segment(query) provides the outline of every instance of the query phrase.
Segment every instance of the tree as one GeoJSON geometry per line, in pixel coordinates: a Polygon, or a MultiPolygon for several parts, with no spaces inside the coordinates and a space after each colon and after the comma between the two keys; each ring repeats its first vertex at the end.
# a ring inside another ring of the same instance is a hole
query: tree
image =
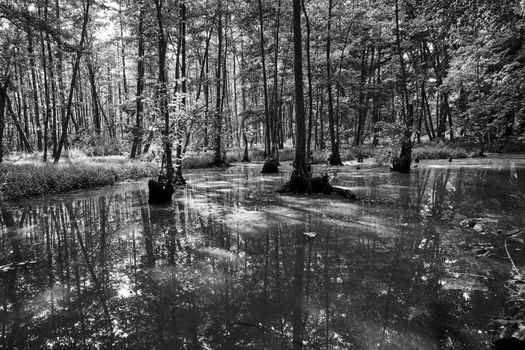
{"type": "Polygon", "coordinates": [[[394,157],[393,162],[392,170],[402,173],[409,173],[411,168],[411,157],[413,144],[412,137],[412,131],[414,119],[413,112],[413,106],[410,101],[408,88],[407,75],[404,57],[401,47],[401,42],[399,24],[399,11],[398,0],[395,0],[395,7],[396,39],[396,44],[397,48],[401,73],[401,83],[402,97],[401,102],[403,106],[401,110],[402,117],[401,121],[403,130],[403,135],[401,141],[401,148],[399,156],[394,157]]]}
{"type": "Polygon", "coordinates": [[[332,0],[329,0],[328,5],[328,22],[327,29],[326,52],[326,82],[328,98],[328,105],[329,127],[330,136],[331,144],[331,154],[328,160],[331,165],[342,165],[341,158],[339,152],[339,143],[336,136],[335,129],[335,124],[331,78],[332,80],[331,55],[331,33],[332,11],[333,5],[332,0]]]}
{"type": "Polygon", "coordinates": [[[66,110],[66,119],[63,121],[61,138],[55,155],[54,156],[54,163],[56,164],[60,159],[61,153],[67,138],[68,132],[68,125],[70,118],[71,120],[72,112],[73,95],[79,69],[80,61],[83,53],[84,47],[84,43],[86,39],[87,33],[87,27],[89,19],[89,15],[91,0],[85,0],[84,4],[83,13],[83,20],[81,36],[79,44],[76,51],[76,57],[74,63],[69,91],[69,95],[66,110]]]}

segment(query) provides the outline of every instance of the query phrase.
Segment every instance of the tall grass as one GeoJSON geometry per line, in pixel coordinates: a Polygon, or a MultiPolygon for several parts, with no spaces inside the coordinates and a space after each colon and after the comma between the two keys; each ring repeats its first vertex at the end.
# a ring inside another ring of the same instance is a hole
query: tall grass
{"type": "Polygon", "coordinates": [[[154,163],[128,160],[122,157],[108,157],[104,159],[91,159],[87,161],[66,161],[57,165],[46,163],[25,161],[19,162],[8,162],[0,164],[0,184],[3,198],[7,200],[13,200],[52,193],[61,193],[73,190],[112,185],[119,181],[130,180],[136,180],[157,174],[158,170],[158,165],[154,163]]]}
{"type": "Polygon", "coordinates": [[[469,153],[465,148],[449,143],[426,143],[424,144],[416,145],[413,150],[412,155],[412,159],[447,159],[452,158],[456,159],[463,158],[469,158],[469,153]]]}

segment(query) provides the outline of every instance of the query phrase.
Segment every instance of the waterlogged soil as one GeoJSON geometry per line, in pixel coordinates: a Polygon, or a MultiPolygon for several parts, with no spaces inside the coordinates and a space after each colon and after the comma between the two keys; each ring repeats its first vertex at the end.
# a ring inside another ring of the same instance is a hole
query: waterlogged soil
{"type": "Polygon", "coordinates": [[[336,196],[281,195],[275,192],[290,177],[290,165],[282,165],[280,174],[260,175],[261,165],[237,165],[224,170],[205,170],[186,173],[189,186],[176,192],[172,205],[148,205],[146,182],[123,183],[119,186],[3,205],[0,247],[0,315],[1,329],[0,348],[13,349],[351,349],[486,349],[495,338],[488,323],[505,312],[507,293],[504,283],[509,278],[513,262],[521,270],[525,264],[525,157],[421,163],[410,175],[397,175],[381,169],[359,169],[351,166],[313,169],[328,172],[333,184],[354,190],[361,199],[352,203],[336,196]]]}

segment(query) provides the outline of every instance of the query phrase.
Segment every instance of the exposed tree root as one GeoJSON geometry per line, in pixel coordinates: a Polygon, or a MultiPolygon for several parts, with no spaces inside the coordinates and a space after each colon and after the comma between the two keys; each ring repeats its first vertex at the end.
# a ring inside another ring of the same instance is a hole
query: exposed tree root
{"type": "Polygon", "coordinates": [[[335,193],[340,195],[348,200],[357,200],[358,198],[356,194],[349,190],[333,186],[329,182],[328,176],[326,174],[320,177],[309,177],[311,176],[304,177],[292,176],[291,180],[283,185],[283,187],[277,192],[282,193],[306,193],[311,194],[315,193],[324,194],[331,194],[335,193]]]}

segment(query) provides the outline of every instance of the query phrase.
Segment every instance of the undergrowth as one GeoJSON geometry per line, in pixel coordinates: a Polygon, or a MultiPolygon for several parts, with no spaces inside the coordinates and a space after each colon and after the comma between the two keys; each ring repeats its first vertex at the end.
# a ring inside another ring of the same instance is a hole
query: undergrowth
{"type": "Polygon", "coordinates": [[[88,161],[66,162],[55,165],[50,163],[32,162],[25,162],[15,163],[9,162],[0,164],[0,184],[3,197],[7,200],[13,200],[52,193],[61,193],[73,190],[93,188],[93,187],[113,185],[117,182],[127,180],[135,180],[154,175],[158,172],[158,165],[154,163],[128,160],[122,157],[108,157],[101,159],[93,158],[88,161]]]}
{"type": "Polygon", "coordinates": [[[511,277],[506,283],[506,287],[509,292],[509,297],[507,300],[505,314],[501,317],[493,319],[489,327],[501,338],[515,337],[521,340],[525,340],[525,271],[520,270],[514,263],[510,255],[508,255],[513,267],[512,270],[511,277]]]}
{"type": "Polygon", "coordinates": [[[448,143],[426,143],[420,144],[414,146],[412,153],[412,159],[444,159],[455,158],[453,159],[468,158],[470,154],[463,147],[448,143]]]}

